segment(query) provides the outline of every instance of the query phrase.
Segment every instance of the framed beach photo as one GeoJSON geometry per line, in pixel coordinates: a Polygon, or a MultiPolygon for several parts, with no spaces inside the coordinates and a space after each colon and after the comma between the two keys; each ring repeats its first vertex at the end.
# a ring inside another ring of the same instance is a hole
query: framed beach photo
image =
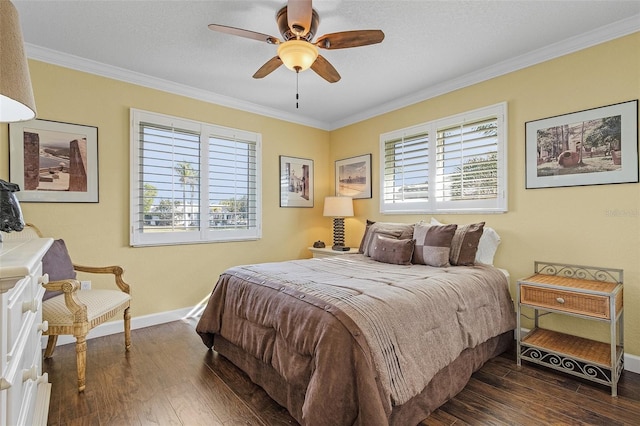
{"type": "Polygon", "coordinates": [[[10,176],[11,182],[18,184],[21,190],[16,194],[20,202],[67,202],[94,203],[99,201],[98,190],[98,131],[97,127],[37,119],[9,124],[10,136],[10,176]]]}
{"type": "Polygon", "coordinates": [[[371,158],[371,154],[367,154],[335,161],[335,188],[336,195],[352,197],[354,199],[361,199],[372,198],[372,181],[371,158]]]}
{"type": "Polygon", "coordinates": [[[526,136],[526,189],[638,182],[638,100],[625,102],[558,116],[527,122],[525,126],[526,136]]]}
{"type": "Polygon", "coordinates": [[[313,207],[314,203],[313,178],[313,160],[280,155],[280,207],[313,207]]]}

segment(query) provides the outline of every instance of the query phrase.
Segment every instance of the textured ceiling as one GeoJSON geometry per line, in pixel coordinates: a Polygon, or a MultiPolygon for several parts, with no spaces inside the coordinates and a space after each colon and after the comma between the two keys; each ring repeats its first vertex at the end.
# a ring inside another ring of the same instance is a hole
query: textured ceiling
{"type": "Polygon", "coordinates": [[[330,84],[310,70],[299,74],[300,109],[296,109],[296,75],[283,66],[263,79],[252,79],[253,72],[276,54],[276,46],[248,39],[210,31],[206,25],[213,23],[238,27],[279,37],[274,14],[285,4],[285,0],[243,1],[102,1],[12,0],[19,11],[28,55],[32,58],[99,74],[320,128],[331,130],[426,98],[640,30],[640,1],[314,1],[313,5],[320,17],[317,35],[356,29],[382,29],[386,36],[381,44],[348,49],[320,51],[343,77],[338,83],[330,84]]]}

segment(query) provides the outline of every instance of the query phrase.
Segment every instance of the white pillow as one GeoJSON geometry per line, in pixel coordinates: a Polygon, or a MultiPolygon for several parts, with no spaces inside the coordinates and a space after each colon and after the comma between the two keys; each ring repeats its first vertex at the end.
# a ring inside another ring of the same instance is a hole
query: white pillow
{"type": "MultiPolygon", "coordinates": [[[[485,226],[481,237],[478,244],[478,248],[475,259],[476,262],[491,265],[493,265],[494,256],[501,241],[500,237],[494,229],[489,227],[485,226]]],[[[432,217],[430,223],[434,225],[443,225],[438,220],[432,217]]]]}

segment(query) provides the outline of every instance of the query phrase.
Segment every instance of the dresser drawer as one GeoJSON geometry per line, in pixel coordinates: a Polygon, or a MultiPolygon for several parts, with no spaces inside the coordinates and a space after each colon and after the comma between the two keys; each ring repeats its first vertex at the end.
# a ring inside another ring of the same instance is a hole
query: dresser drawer
{"type": "Polygon", "coordinates": [[[28,368],[23,369],[23,379],[21,393],[21,404],[19,412],[17,413],[17,419],[16,424],[21,425],[33,425],[34,415],[36,409],[38,393],[38,386],[42,378],[39,366],[42,354],[40,350],[35,353],[31,353],[34,357],[27,364],[28,368]]]}
{"type": "Polygon", "coordinates": [[[33,407],[31,402],[34,398],[33,392],[37,390],[37,380],[41,372],[41,351],[38,336],[42,334],[38,332],[38,324],[34,313],[29,312],[26,317],[26,321],[17,338],[13,350],[8,355],[9,361],[7,365],[7,379],[11,385],[6,391],[7,399],[7,425],[29,424],[18,421],[29,415],[29,410],[33,407]]]}
{"type": "Polygon", "coordinates": [[[542,308],[546,308],[603,319],[611,319],[609,304],[610,298],[606,296],[595,295],[547,288],[536,286],[522,284],[520,288],[520,302],[523,304],[542,308]]]}
{"type": "Polygon", "coordinates": [[[32,281],[29,275],[18,282],[11,293],[9,295],[7,303],[7,337],[8,351],[11,352],[12,348],[15,344],[21,329],[25,322],[28,314],[30,310],[28,305],[32,302],[32,281]]]}
{"type": "Polygon", "coordinates": [[[44,290],[39,281],[47,281],[42,275],[42,258],[52,243],[53,239],[22,239],[0,243],[0,419],[0,426],[35,426],[46,425],[51,386],[48,382],[48,376],[42,373],[42,352],[41,343],[42,331],[47,327],[42,322],[42,298],[44,290]]]}

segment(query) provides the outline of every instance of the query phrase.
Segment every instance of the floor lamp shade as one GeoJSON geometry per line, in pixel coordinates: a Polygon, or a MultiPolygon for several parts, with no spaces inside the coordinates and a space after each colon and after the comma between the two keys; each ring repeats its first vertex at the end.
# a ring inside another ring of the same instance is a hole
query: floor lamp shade
{"type": "Polygon", "coordinates": [[[27,59],[24,53],[24,47],[22,34],[17,10],[9,0],[0,0],[0,122],[15,122],[33,119],[36,115],[36,111],[27,59]]]}
{"type": "Polygon", "coordinates": [[[351,197],[325,197],[323,216],[333,217],[333,244],[332,249],[338,251],[347,251],[350,249],[344,245],[344,217],[353,216],[353,203],[351,197]]]}

